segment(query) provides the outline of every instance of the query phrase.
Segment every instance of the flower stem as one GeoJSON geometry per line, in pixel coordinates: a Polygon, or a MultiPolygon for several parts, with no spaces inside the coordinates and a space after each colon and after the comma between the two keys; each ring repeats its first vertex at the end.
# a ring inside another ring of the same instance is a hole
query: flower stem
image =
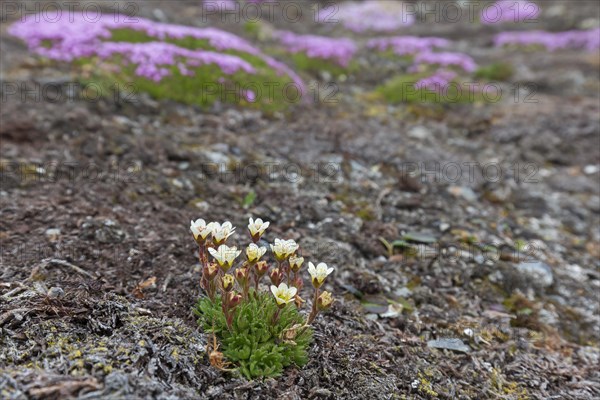
{"type": "Polygon", "coordinates": [[[307,320],[307,325],[312,323],[316,317],[318,313],[317,300],[318,302],[319,292],[319,288],[315,288],[315,294],[313,300],[312,309],[310,314],[307,320]]]}

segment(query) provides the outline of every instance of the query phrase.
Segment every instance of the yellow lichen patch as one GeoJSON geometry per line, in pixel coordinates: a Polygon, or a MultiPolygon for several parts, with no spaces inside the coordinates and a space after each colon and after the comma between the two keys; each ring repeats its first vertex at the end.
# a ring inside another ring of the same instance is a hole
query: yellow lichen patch
{"type": "Polygon", "coordinates": [[[500,370],[493,368],[491,376],[491,381],[493,389],[496,393],[494,394],[500,398],[509,398],[515,400],[529,400],[530,398],[525,388],[521,387],[518,383],[514,382],[507,381],[502,374],[500,370]]]}
{"type": "Polygon", "coordinates": [[[426,374],[419,372],[418,375],[418,385],[417,389],[420,393],[433,397],[437,398],[438,397],[438,393],[437,392],[433,390],[433,384],[427,379],[426,374]]]}

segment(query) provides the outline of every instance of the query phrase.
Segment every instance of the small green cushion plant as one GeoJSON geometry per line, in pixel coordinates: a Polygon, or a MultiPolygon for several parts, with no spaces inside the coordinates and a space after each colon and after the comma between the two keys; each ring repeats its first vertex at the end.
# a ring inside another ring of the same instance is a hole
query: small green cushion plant
{"type": "Polygon", "coordinates": [[[240,373],[249,379],[264,377],[280,376],[284,368],[293,364],[300,367],[306,364],[308,360],[307,350],[312,338],[312,328],[304,325],[304,319],[293,304],[287,304],[279,313],[279,317],[274,325],[273,321],[279,309],[273,297],[267,293],[260,293],[256,295],[252,291],[248,301],[242,303],[234,311],[231,330],[227,326],[221,303],[220,296],[213,301],[207,297],[201,298],[195,310],[199,318],[199,322],[205,331],[215,333],[221,340],[223,353],[227,360],[238,365],[240,373]]]}

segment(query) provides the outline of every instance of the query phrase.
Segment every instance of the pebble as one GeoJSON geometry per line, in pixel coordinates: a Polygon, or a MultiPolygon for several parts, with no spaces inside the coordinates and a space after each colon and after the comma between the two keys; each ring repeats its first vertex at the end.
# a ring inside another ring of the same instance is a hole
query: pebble
{"type": "Polygon", "coordinates": [[[413,127],[408,131],[408,136],[414,139],[422,140],[425,139],[431,135],[431,134],[430,130],[425,127],[421,125],[413,127]]]}
{"type": "Polygon", "coordinates": [[[431,348],[444,349],[450,350],[454,351],[467,353],[471,350],[469,346],[463,343],[461,339],[453,338],[443,338],[435,340],[431,340],[427,342],[427,346],[431,348]]]}
{"type": "Polygon", "coordinates": [[[402,288],[399,288],[394,291],[394,295],[398,297],[409,298],[412,293],[412,292],[409,288],[405,287],[400,287],[402,288]]]}
{"type": "Polygon", "coordinates": [[[448,192],[456,197],[461,197],[469,201],[475,202],[478,198],[477,194],[470,188],[468,187],[455,186],[451,186],[448,188],[448,192]]]}
{"type": "Polygon", "coordinates": [[[439,224],[439,229],[441,232],[445,232],[450,228],[450,224],[443,222],[439,224]]]}
{"type": "Polygon", "coordinates": [[[61,234],[61,233],[60,229],[54,228],[50,228],[45,231],[45,234],[49,241],[50,240],[52,242],[57,241],[61,234]]]}
{"type": "Polygon", "coordinates": [[[540,261],[529,261],[525,262],[522,262],[516,265],[516,269],[523,275],[528,278],[539,286],[543,288],[549,287],[553,284],[554,280],[552,269],[546,264],[540,261]]]}
{"type": "Polygon", "coordinates": [[[48,290],[47,295],[49,299],[56,299],[64,296],[64,294],[65,294],[63,289],[59,287],[53,287],[48,290]]]}
{"type": "Polygon", "coordinates": [[[197,201],[199,202],[195,202],[194,205],[197,209],[203,212],[207,212],[209,209],[210,208],[209,204],[205,201],[197,201]]]}

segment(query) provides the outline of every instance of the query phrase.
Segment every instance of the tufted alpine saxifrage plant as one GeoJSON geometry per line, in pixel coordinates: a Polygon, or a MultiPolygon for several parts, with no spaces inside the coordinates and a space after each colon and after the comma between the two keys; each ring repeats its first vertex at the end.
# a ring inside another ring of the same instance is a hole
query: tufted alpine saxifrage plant
{"type": "Polygon", "coordinates": [[[242,375],[249,379],[279,376],[285,367],[293,365],[300,367],[308,362],[308,347],[312,339],[313,331],[311,325],[319,313],[330,308],[333,302],[332,293],[320,290],[326,278],[334,270],[323,263],[315,264],[308,262],[308,271],[314,291],[310,311],[304,314],[300,312],[305,301],[300,296],[300,291],[303,287],[303,280],[300,274],[305,258],[298,256],[299,245],[293,240],[275,239],[270,247],[274,262],[266,261],[267,246],[260,246],[261,238],[269,226],[269,222],[250,218],[248,228],[250,243],[244,251],[225,243],[233,235],[236,228],[229,222],[220,223],[214,222],[207,223],[202,218],[191,222],[190,229],[199,248],[198,255],[202,268],[201,286],[203,293],[194,310],[199,324],[205,331],[213,334],[214,345],[209,355],[211,365],[224,370],[233,370],[225,367],[233,364],[242,375]],[[216,338],[220,338],[222,353],[217,349],[216,338]],[[270,280],[268,288],[263,283],[270,280]]]}

